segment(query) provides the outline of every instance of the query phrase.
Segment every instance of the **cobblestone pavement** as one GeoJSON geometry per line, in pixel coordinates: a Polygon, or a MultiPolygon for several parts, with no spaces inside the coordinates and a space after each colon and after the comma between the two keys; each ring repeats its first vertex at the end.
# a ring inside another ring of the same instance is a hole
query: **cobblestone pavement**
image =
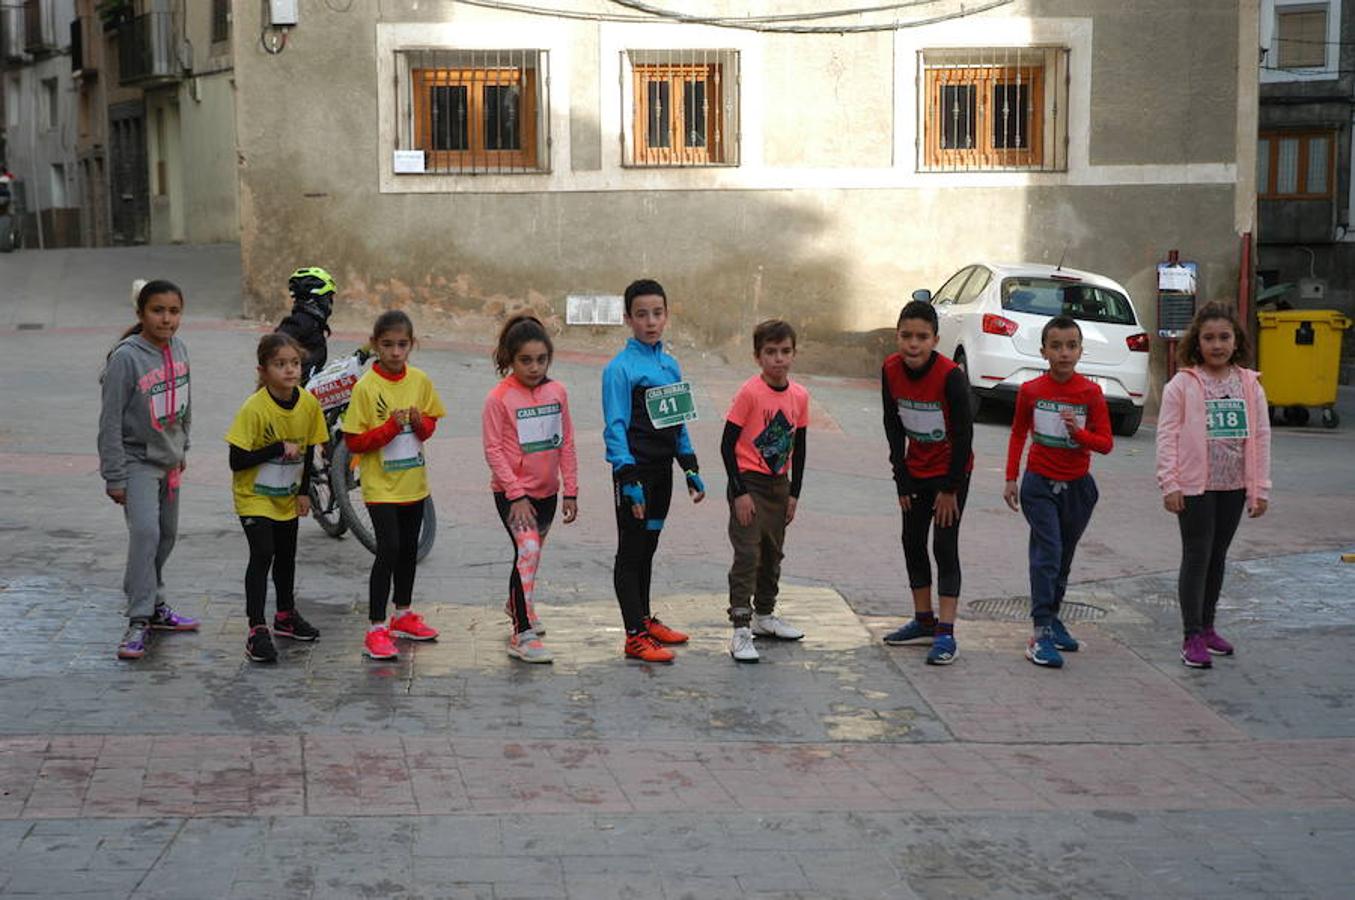
{"type": "MultiPolygon", "coordinates": [[[[416,601],[444,636],[383,665],[359,657],[369,555],[351,539],[334,540],[302,523],[298,602],[325,635],[313,645],[285,645],[279,666],[254,667],[242,658],[244,541],[231,511],[222,432],[252,380],[253,327],[206,309],[183,330],[195,363],[195,444],[185,485],[182,530],[167,582],[177,606],[205,621],[202,633],[160,636],[147,659],[129,666],[112,658],[121,622],[120,571],[126,536],[118,511],[103,499],[92,452],[98,363],[117,332],[106,313],[0,335],[7,371],[0,424],[0,623],[7,664],[0,686],[0,896],[180,898],[265,897],[1347,897],[1355,880],[1355,718],[1352,707],[1355,570],[1334,551],[1355,548],[1349,433],[1305,429],[1277,432],[1273,514],[1242,526],[1219,620],[1241,649],[1206,672],[1181,667],[1173,582],[1178,540],[1152,488],[1152,433],[1146,430],[1094,464],[1104,496],[1075,567],[1069,619],[1085,646],[1057,673],[1024,661],[1024,526],[999,500],[1005,426],[1000,414],[978,425],[976,477],[964,531],[965,599],[954,666],[924,667],[920,648],[885,648],[877,638],[904,614],[902,563],[874,384],[806,377],[815,398],[810,467],[801,514],[789,533],[782,609],[809,633],[802,643],[761,645],[762,663],[738,667],[726,655],[723,587],[728,555],[722,503],[677,503],[656,567],[657,612],[694,635],[673,667],[625,664],[609,577],[613,536],[598,429],[597,358],[562,347],[556,373],[572,390],[583,462],[580,523],[553,531],[537,589],[555,665],[526,667],[503,654],[509,548],[489,500],[478,440],[478,406],[492,379],[482,348],[428,339],[415,358],[440,387],[451,414],[429,448],[441,531],[419,575],[416,601]]],[[[719,500],[718,413],[749,367],[685,354],[705,417],[695,429],[713,498],[719,500]]],[[[0,297],[0,323],[32,319],[0,297]]]]}

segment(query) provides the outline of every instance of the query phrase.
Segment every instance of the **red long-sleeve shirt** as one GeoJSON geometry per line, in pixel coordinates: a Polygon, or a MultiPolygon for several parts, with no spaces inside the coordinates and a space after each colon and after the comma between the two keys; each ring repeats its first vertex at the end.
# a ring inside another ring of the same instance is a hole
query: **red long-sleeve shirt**
{"type": "Polygon", "coordinates": [[[1059,383],[1047,373],[1020,386],[1008,447],[1006,479],[1011,482],[1017,479],[1027,434],[1033,432],[1031,449],[1027,461],[1028,470],[1056,481],[1072,481],[1084,476],[1090,471],[1090,450],[1106,455],[1113,449],[1113,440],[1108,409],[1100,386],[1076,372],[1067,382],[1059,383]],[[1060,409],[1070,409],[1083,425],[1068,434],[1059,414],[1060,409]]]}

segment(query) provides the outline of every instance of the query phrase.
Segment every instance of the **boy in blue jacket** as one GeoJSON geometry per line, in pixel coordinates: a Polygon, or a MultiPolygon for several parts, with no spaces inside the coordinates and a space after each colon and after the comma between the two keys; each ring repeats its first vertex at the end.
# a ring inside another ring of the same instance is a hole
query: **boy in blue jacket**
{"type": "Polygon", "coordinates": [[[690,385],[683,380],[677,360],[666,352],[661,340],[668,316],[665,291],[657,281],[641,279],[628,286],[624,295],[626,321],[634,335],[602,372],[602,394],[606,459],[612,465],[618,544],[614,565],[614,586],[626,629],[625,656],[647,662],[672,662],[675,653],[663,645],[685,643],[689,636],[660,622],[650,611],[651,564],[671,501],[673,460],[677,460],[685,474],[688,491],[694,502],[700,502],[706,494],[686,424],[697,417],[690,385]]]}

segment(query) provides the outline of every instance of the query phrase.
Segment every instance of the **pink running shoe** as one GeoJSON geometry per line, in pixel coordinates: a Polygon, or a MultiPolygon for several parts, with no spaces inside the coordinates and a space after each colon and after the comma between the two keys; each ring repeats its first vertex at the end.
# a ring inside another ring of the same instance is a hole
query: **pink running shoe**
{"type": "Polygon", "coordinates": [[[398,658],[398,650],[391,638],[389,629],[385,628],[367,631],[364,644],[364,655],[375,660],[388,660],[398,658]]]}
{"type": "Polygon", "coordinates": [[[1234,646],[1220,635],[1212,628],[1212,627],[1204,629],[1203,636],[1208,652],[1212,654],[1224,656],[1230,656],[1234,654],[1234,646]]]}
{"type": "Polygon", "coordinates": [[[1184,666],[1195,668],[1212,668],[1212,660],[1206,645],[1204,635],[1198,633],[1186,637],[1182,644],[1181,657],[1184,666]]]}
{"type": "Polygon", "coordinates": [[[426,624],[421,616],[412,610],[406,609],[390,621],[389,632],[395,637],[418,641],[428,641],[435,640],[440,632],[426,624]]]}

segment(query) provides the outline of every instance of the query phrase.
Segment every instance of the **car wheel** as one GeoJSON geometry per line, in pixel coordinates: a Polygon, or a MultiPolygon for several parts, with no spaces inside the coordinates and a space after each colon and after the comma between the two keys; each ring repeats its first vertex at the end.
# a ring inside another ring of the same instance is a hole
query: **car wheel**
{"type": "Polygon", "coordinates": [[[954,360],[957,366],[965,375],[966,383],[969,387],[969,394],[972,418],[977,419],[982,408],[983,399],[974,388],[968,372],[966,355],[962,347],[956,349],[954,360]]]}
{"type": "Polygon", "coordinates": [[[1112,431],[1115,436],[1132,437],[1139,429],[1142,421],[1143,411],[1142,407],[1136,407],[1131,411],[1112,415],[1112,431]]]}

